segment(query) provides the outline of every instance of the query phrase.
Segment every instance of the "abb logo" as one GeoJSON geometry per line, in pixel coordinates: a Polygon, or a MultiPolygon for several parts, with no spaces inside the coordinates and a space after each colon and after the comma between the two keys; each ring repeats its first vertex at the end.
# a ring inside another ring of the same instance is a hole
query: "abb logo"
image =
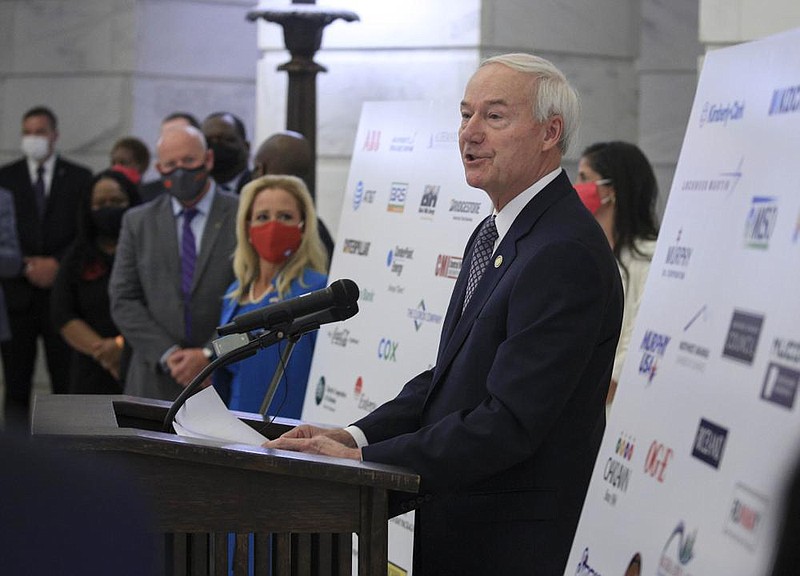
{"type": "Polygon", "coordinates": [[[673,453],[672,449],[654,440],[651,444],[645,462],[644,471],[660,482],[664,482],[664,471],[673,453]]]}

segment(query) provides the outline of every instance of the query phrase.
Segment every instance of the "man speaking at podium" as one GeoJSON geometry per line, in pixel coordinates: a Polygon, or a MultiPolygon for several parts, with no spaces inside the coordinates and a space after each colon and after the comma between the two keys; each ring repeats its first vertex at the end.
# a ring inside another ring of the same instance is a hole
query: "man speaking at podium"
{"type": "Polygon", "coordinates": [[[459,145],[468,185],[485,190],[495,208],[469,240],[445,318],[435,366],[410,380],[396,397],[346,429],[329,430],[303,425],[264,446],[316,453],[408,467],[421,475],[421,495],[401,504],[401,512],[416,509],[413,575],[438,576],[449,574],[562,575],[605,426],[604,406],[622,316],[622,290],[618,269],[603,232],[581,203],[560,164],[578,125],[579,99],[561,72],[548,61],[527,54],[510,54],[487,59],[470,79],[461,106],[459,145]]]}

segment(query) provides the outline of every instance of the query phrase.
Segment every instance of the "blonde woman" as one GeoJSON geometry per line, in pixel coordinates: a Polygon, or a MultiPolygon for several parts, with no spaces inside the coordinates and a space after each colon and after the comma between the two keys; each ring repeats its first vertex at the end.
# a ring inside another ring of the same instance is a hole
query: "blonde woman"
{"type": "MultiPolygon", "coordinates": [[[[317,220],[311,196],[302,180],[294,176],[269,175],[252,181],[242,189],[236,223],[237,244],[233,264],[236,281],[230,286],[223,302],[220,324],[226,324],[235,316],[327,286],[327,258],[317,230],[317,220]]],[[[286,343],[282,343],[259,351],[256,355],[223,368],[215,377],[215,385],[232,409],[258,413],[273,374],[280,365],[280,357],[286,343]]],[[[316,334],[311,332],[300,339],[294,349],[267,414],[299,419],[304,398],[316,334]]]]}

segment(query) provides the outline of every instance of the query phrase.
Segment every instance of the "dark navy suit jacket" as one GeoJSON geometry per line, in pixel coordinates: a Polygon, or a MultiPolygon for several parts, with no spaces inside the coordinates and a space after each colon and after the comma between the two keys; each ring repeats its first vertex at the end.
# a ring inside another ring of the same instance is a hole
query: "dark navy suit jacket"
{"type": "Polygon", "coordinates": [[[467,308],[461,313],[475,233],[468,243],[461,274],[457,279],[443,326],[436,366],[408,382],[397,397],[357,422],[371,444],[363,449],[364,460],[406,466],[421,474],[421,494],[415,500],[403,502],[400,511],[416,509],[414,576],[457,574],[562,574],[605,425],[604,405],[622,318],[622,289],[618,269],[604,233],[586,210],[563,172],[524,207],[498,247],[467,308]]]}

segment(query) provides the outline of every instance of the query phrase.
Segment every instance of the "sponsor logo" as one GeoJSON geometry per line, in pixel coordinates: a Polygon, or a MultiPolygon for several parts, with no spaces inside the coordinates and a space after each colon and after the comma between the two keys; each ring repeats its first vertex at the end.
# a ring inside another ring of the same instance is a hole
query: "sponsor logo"
{"type": "Polygon", "coordinates": [[[408,308],[407,313],[409,318],[412,318],[416,331],[419,331],[420,327],[425,323],[429,323],[440,324],[442,320],[442,315],[427,311],[424,300],[420,300],[420,301],[416,308],[408,308]]]}
{"type": "Polygon", "coordinates": [[[415,144],[416,134],[409,135],[402,135],[393,137],[390,144],[390,152],[413,152],[415,144]]]}
{"type": "Polygon", "coordinates": [[[576,569],[575,576],[601,576],[601,573],[596,570],[590,566],[589,561],[589,550],[587,546],[584,550],[581,556],[581,559],[578,564],[576,569]]]}
{"type": "Polygon", "coordinates": [[[767,401],[791,410],[795,402],[798,386],[800,386],[800,371],[771,361],[768,366],[761,392],[761,398],[767,401]]]}
{"type": "Polygon", "coordinates": [[[800,85],[786,87],[774,89],[768,113],[769,116],[797,112],[800,108],[800,85]]]}
{"type": "Polygon", "coordinates": [[[747,216],[744,233],[745,245],[750,248],[763,249],[767,249],[769,245],[769,241],[774,230],[778,212],[777,198],[756,196],[752,198],[750,209],[747,216]]]}
{"type": "Polygon", "coordinates": [[[795,225],[795,229],[793,235],[793,243],[797,243],[798,239],[800,239],[800,213],[799,211],[797,220],[795,225]]]}
{"type": "Polygon", "coordinates": [[[324,397],[325,389],[325,377],[321,376],[318,381],[315,391],[315,401],[316,405],[320,405],[324,397]]]}
{"type": "Polygon", "coordinates": [[[668,247],[665,262],[666,266],[662,271],[662,276],[682,280],[685,278],[685,272],[690,263],[693,251],[693,248],[681,244],[682,230],[681,228],[678,233],[674,244],[668,247]]]}
{"type": "Polygon", "coordinates": [[[742,176],[741,168],[745,157],[742,157],[734,170],[722,172],[713,178],[690,179],[682,182],[680,189],[684,191],[701,192],[723,192],[730,193],[734,192],[737,185],[742,176]]]}
{"type": "Polygon", "coordinates": [[[400,213],[404,212],[408,191],[408,183],[392,182],[390,189],[388,205],[387,206],[387,211],[395,213],[400,213]]]}
{"type": "Polygon", "coordinates": [[[659,359],[663,358],[671,338],[670,336],[664,335],[648,329],[644,336],[640,348],[643,352],[639,367],[639,374],[646,374],[648,378],[648,384],[652,382],[657,372],[658,364],[659,359]]]}
{"type": "Polygon", "coordinates": [[[409,515],[401,515],[390,519],[389,522],[399,527],[410,534],[413,534],[414,530],[414,525],[413,516],[409,515]]]}
{"type": "Polygon", "coordinates": [[[689,535],[686,531],[683,521],[680,521],[669,537],[662,551],[657,572],[658,576],[691,576],[687,569],[685,568],[694,557],[694,546],[696,541],[697,529],[689,535]]]}
{"type": "Polygon", "coordinates": [[[343,347],[347,347],[348,343],[357,345],[360,341],[350,336],[351,333],[349,329],[338,326],[327,332],[329,336],[332,345],[343,347]]]}
{"type": "Polygon", "coordinates": [[[448,210],[454,220],[463,221],[472,221],[481,213],[481,203],[479,202],[452,199],[448,210]]]}
{"type": "Polygon", "coordinates": [[[693,445],[692,456],[702,461],[718,470],[723,454],[725,445],[727,438],[728,430],[714,423],[701,418],[693,445]]]}
{"type": "Polygon", "coordinates": [[[757,346],[764,320],[764,315],[735,310],[734,311],[723,351],[723,356],[749,364],[752,364],[756,352],[757,346]]]}
{"type": "Polygon", "coordinates": [[[372,242],[346,238],[343,243],[343,253],[348,254],[352,254],[360,256],[367,256],[372,242]]]}
{"type": "Polygon", "coordinates": [[[380,146],[381,131],[375,130],[368,130],[365,137],[364,143],[362,149],[363,151],[372,152],[379,150],[380,146]]]}
{"type": "Polygon", "coordinates": [[[701,129],[705,124],[721,124],[727,127],[727,123],[740,120],[744,117],[745,107],[745,101],[734,100],[733,102],[724,104],[716,104],[705,102],[700,119],[700,125],[701,129]]]}
{"type": "Polygon", "coordinates": [[[725,524],[724,532],[732,537],[745,547],[751,551],[755,550],[762,532],[763,520],[769,503],[768,499],[739,482],[735,487],[725,524]]]}
{"type": "MultiPolygon", "coordinates": [[[[706,347],[696,343],[686,340],[680,340],[678,347],[678,351],[676,363],[701,372],[705,369],[706,363],[710,355],[710,350],[706,347]]],[[[703,305],[693,316],[683,328],[683,333],[686,334],[695,323],[699,321],[705,324],[707,313],[707,305],[703,305]]]]}
{"type": "Polygon", "coordinates": [[[635,444],[635,440],[629,436],[623,433],[618,439],[615,449],[615,454],[608,458],[604,471],[604,480],[617,491],[606,490],[604,500],[612,506],[616,504],[617,496],[616,491],[626,493],[632,471],[626,464],[631,461],[634,452],[635,444]]]}
{"type": "Polygon", "coordinates": [[[673,450],[655,439],[650,445],[644,466],[644,470],[650,477],[654,478],[660,483],[664,483],[664,472],[669,462],[673,455],[673,450]]]}
{"type": "Polygon", "coordinates": [[[379,359],[386,361],[396,362],[397,358],[397,350],[399,346],[399,343],[382,337],[379,342],[377,353],[379,359]]]}
{"type": "Polygon", "coordinates": [[[357,210],[361,207],[362,203],[366,203],[370,204],[374,203],[376,192],[375,190],[370,190],[365,188],[363,181],[359,181],[356,185],[353,198],[353,210],[357,210]]]}
{"type": "Polygon", "coordinates": [[[427,217],[432,217],[435,213],[440,187],[439,185],[425,185],[419,209],[419,213],[427,217]]]}
{"type": "Polygon", "coordinates": [[[435,271],[435,276],[456,279],[461,269],[463,258],[459,256],[457,256],[438,254],[435,271]]]}
{"type": "Polygon", "coordinates": [[[433,149],[454,148],[458,141],[458,135],[456,131],[440,131],[429,134],[428,149],[433,149]]]}
{"type": "Polygon", "coordinates": [[[378,405],[375,401],[371,400],[367,395],[363,393],[364,384],[361,375],[356,380],[354,388],[354,394],[357,399],[357,407],[358,409],[367,413],[372,412],[378,405]]]}
{"type": "Polygon", "coordinates": [[[359,396],[362,392],[363,388],[363,379],[360,375],[356,380],[354,388],[354,393],[359,396]]]}
{"type": "Polygon", "coordinates": [[[397,246],[393,249],[390,249],[387,255],[386,264],[390,271],[398,276],[402,274],[405,264],[413,259],[414,252],[414,248],[397,246]]]}
{"type": "Polygon", "coordinates": [[[390,293],[399,294],[403,294],[405,290],[405,286],[394,284],[396,285],[389,285],[386,290],[390,293]]]}
{"type": "Polygon", "coordinates": [[[375,293],[374,290],[370,290],[366,288],[361,288],[359,297],[358,301],[362,303],[365,302],[373,302],[375,293]]]}

